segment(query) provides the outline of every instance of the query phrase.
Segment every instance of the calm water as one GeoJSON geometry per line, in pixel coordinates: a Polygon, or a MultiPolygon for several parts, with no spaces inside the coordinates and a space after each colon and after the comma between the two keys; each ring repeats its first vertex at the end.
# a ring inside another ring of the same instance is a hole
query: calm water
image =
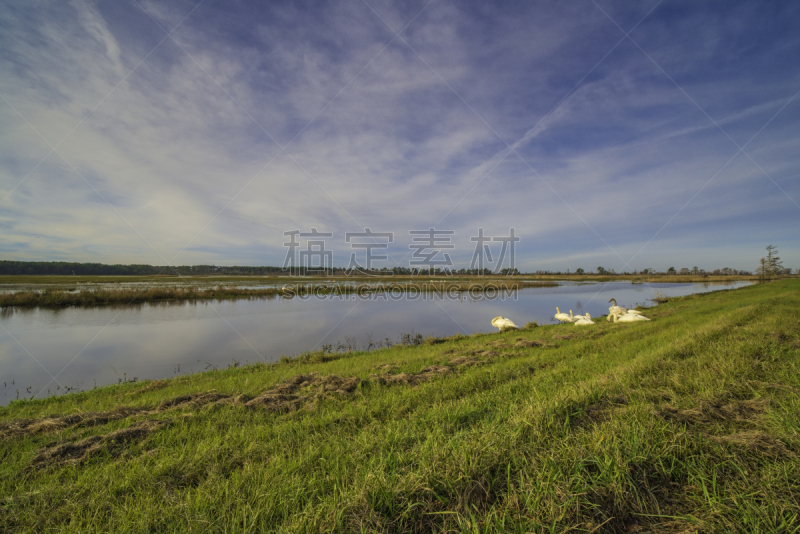
{"type": "Polygon", "coordinates": [[[628,282],[567,284],[552,288],[532,288],[519,291],[514,299],[435,299],[419,297],[415,300],[382,298],[358,299],[354,296],[322,299],[268,299],[157,304],[131,307],[71,308],[61,310],[27,309],[4,309],[0,317],[0,404],[35,395],[61,394],[66,386],[83,390],[116,382],[122,378],[155,379],[227,366],[235,362],[275,361],[283,356],[322,348],[323,344],[355,344],[360,349],[388,338],[395,343],[404,332],[438,336],[497,331],[489,323],[494,316],[505,315],[522,327],[526,322],[552,323],[556,305],[563,311],[588,312],[594,317],[607,314],[611,296],[622,306],[651,305],[655,289],[670,297],[747,286],[749,282],[694,284],[632,284],[628,282]]]}

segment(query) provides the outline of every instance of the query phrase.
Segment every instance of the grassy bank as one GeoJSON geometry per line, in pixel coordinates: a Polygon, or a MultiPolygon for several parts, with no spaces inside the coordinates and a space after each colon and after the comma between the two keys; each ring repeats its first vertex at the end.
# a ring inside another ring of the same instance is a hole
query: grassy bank
{"type": "Polygon", "coordinates": [[[456,296],[460,293],[482,294],[488,292],[511,292],[530,287],[555,287],[558,283],[550,281],[539,282],[500,279],[491,281],[469,282],[427,280],[402,283],[375,283],[346,286],[332,283],[296,283],[274,288],[251,289],[232,286],[204,287],[175,287],[163,286],[136,288],[106,289],[91,289],[75,291],[56,289],[18,291],[13,293],[0,293],[0,307],[33,307],[56,308],[71,306],[96,306],[118,304],[140,304],[144,302],[266,298],[282,297],[287,298],[308,296],[353,295],[365,296],[381,292],[389,294],[418,293],[435,293],[456,296]]]}
{"type": "Polygon", "coordinates": [[[311,354],[281,363],[208,372],[169,380],[126,384],[41,401],[17,402],[0,411],[0,528],[10,532],[429,532],[799,532],[800,521],[800,281],[788,280],[673,300],[647,311],[653,322],[577,327],[571,324],[527,328],[517,332],[436,340],[367,353],[311,354]]]}

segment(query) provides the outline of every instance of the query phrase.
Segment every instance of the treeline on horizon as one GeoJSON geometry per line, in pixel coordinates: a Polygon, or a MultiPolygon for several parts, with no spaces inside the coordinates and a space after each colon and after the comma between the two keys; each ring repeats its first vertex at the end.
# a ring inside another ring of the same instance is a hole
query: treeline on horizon
{"type": "Polygon", "coordinates": [[[249,266],[232,266],[224,267],[209,265],[179,266],[156,266],[144,264],[123,265],[119,264],[112,265],[99,263],[58,262],[14,261],[0,260],[0,275],[137,275],[141,276],[164,275],[199,275],[232,274],[275,275],[284,274],[288,271],[280,267],[264,266],[253,267],[249,266]]]}
{"type": "Polygon", "coordinates": [[[464,269],[448,271],[439,268],[425,269],[399,267],[368,271],[353,271],[340,267],[327,268],[323,274],[319,269],[295,268],[290,269],[274,266],[223,266],[205,265],[183,266],[157,266],[142,264],[122,265],[118,264],[112,265],[97,263],[20,261],[0,260],[0,275],[134,275],[143,276],[166,275],[252,275],[256,276],[273,275],[294,275],[335,274],[341,275],[350,274],[354,275],[365,274],[371,275],[380,274],[417,275],[421,274],[430,275],[458,274],[481,275],[517,275],[521,273],[516,269],[503,269],[498,273],[494,273],[489,269],[464,269]]]}
{"type": "MultiPolygon", "coordinates": [[[[587,272],[581,269],[571,272],[540,270],[529,273],[521,273],[516,269],[502,269],[498,274],[488,269],[424,269],[401,267],[368,271],[353,271],[340,267],[329,268],[323,273],[318,270],[303,268],[288,269],[276,266],[216,266],[212,265],[174,266],[157,266],[145,264],[115,265],[96,263],[20,261],[0,260],[0,275],[132,275],[145,276],[168,275],[223,275],[284,276],[293,275],[298,276],[323,274],[341,275],[378,275],[382,274],[407,275],[499,275],[503,276],[524,274],[533,275],[566,275],[570,274],[612,276],[627,275],[677,275],[712,276],[752,275],[751,272],[727,268],[706,271],[697,267],[677,269],[672,267],[663,273],[652,269],[621,273],[617,273],[612,269],[597,268],[596,272],[587,272]]],[[[780,274],[790,274],[792,269],[781,269],[780,274]]]]}

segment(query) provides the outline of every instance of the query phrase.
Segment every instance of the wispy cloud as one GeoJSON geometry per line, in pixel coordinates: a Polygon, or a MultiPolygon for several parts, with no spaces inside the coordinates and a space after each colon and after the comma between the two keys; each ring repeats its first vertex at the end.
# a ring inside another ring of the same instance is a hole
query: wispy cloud
{"type": "MultiPolygon", "coordinates": [[[[390,254],[397,261],[408,251],[408,232],[438,223],[456,232],[456,260],[468,263],[478,226],[500,235],[513,226],[523,238],[517,258],[522,269],[621,266],[638,251],[693,197],[692,201],[636,256],[631,268],[666,267],[675,263],[752,268],[766,243],[777,243],[787,264],[800,265],[797,235],[800,212],[787,195],[799,203],[798,156],[800,101],[789,104],[746,150],[784,191],[780,190],[743,154],[719,171],[738,149],[639,49],[626,40],[613,49],[622,35],[592,3],[537,2],[512,6],[374,2],[311,3],[279,2],[257,7],[206,3],[149,1],[101,4],[75,0],[64,5],[45,2],[6,3],[0,13],[0,94],[14,109],[0,102],[0,249],[5,259],[162,263],[178,254],[175,263],[282,264],[284,230],[317,228],[333,232],[337,261],[348,259],[344,233],[365,226],[398,234],[390,254]],[[394,34],[416,17],[397,40],[394,34]]],[[[747,142],[798,89],[799,7],[784,3],[755,8],[747,3],[694,3],[664,1],[630,34],[739,145],[747,142]]],[[[653,7],[599,2],[627,31],[653,7]]]]}

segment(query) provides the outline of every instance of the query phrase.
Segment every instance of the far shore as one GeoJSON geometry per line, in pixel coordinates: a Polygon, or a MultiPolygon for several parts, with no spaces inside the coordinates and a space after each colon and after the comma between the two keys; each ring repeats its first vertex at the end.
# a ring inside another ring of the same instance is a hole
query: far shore
{"type": "Polygon", "coordinates": [[[285,285],[255,289],[233,285],[179,286],[158,285],[139,287],[104,287],[70,290],[58,288],[26,289],[14,292],[0,293],[0,307],[23,307],[60,308],[73,306],[84,307],[108,305],[133,305],[150,302],[265,298],[288,298],[314,296],[356,295],[365,296],[381,292],[388,294],[422,293],[454,296],[468,294],[476,296],[486,294],[509,294],[524,288],[543,287],[557,287],[557,281],[529,281],[518,279],[483,279],[467,280],[418,278],[410,281],[373,281],[369,283],[342,284],[353,280],[339,280],[327,279],[312,281],[307,279],[288,281],[285,285]]]}
{"type": "MultiPolygon", "coordinates": [[[[421,274],[416,276],[404,275],[346,276],[342,275],[328,276],[281,276],[267,275],[263,276],[247,275],[195,275],[191,276],[173,275],[0,275],[0,285],[68,285],[130,283],[170,283],[177,282],[189,284],[228,284],[249,282],[261,284],[279,284],[348,282],[381,283],[438,280],[460,282],[475,282],[491,280],[518,281],[554,281],[599,282],[626,281],[646,283],[688,283],[746,281],[759,281],[761,277],[754,275],[715,275],[706,273],[681,275],[605,274],[526,274],[510,276],[492,275],[479,276],[471,275],[439,275],[421,274]]],[[[772,278],[795,278],[799,275],[787,275],[772,278]]]]}
{"type": "Polygon", "coordinates": [[[479,295],[495,292],[507,293],[527,288],[555,287],[564,282],[590,283],[627,282],[635,284],[682,283],[701,283],[722,284],[743,281],[758,282],[760,277],[737,275],[726,276],[708,275],[561,275],[469,276],[420,275],[416,276],[336,276],[322,277],[254,276],[120,276],[18,275],[0,276],[0,286],[11,290],[0,294],[0,307],[46,308],[83,307],[205,300],[304,297],[308,296],[365,295],[378,292],[395,293],[439,293],[453,296],[467,294],[479,295]]]}

